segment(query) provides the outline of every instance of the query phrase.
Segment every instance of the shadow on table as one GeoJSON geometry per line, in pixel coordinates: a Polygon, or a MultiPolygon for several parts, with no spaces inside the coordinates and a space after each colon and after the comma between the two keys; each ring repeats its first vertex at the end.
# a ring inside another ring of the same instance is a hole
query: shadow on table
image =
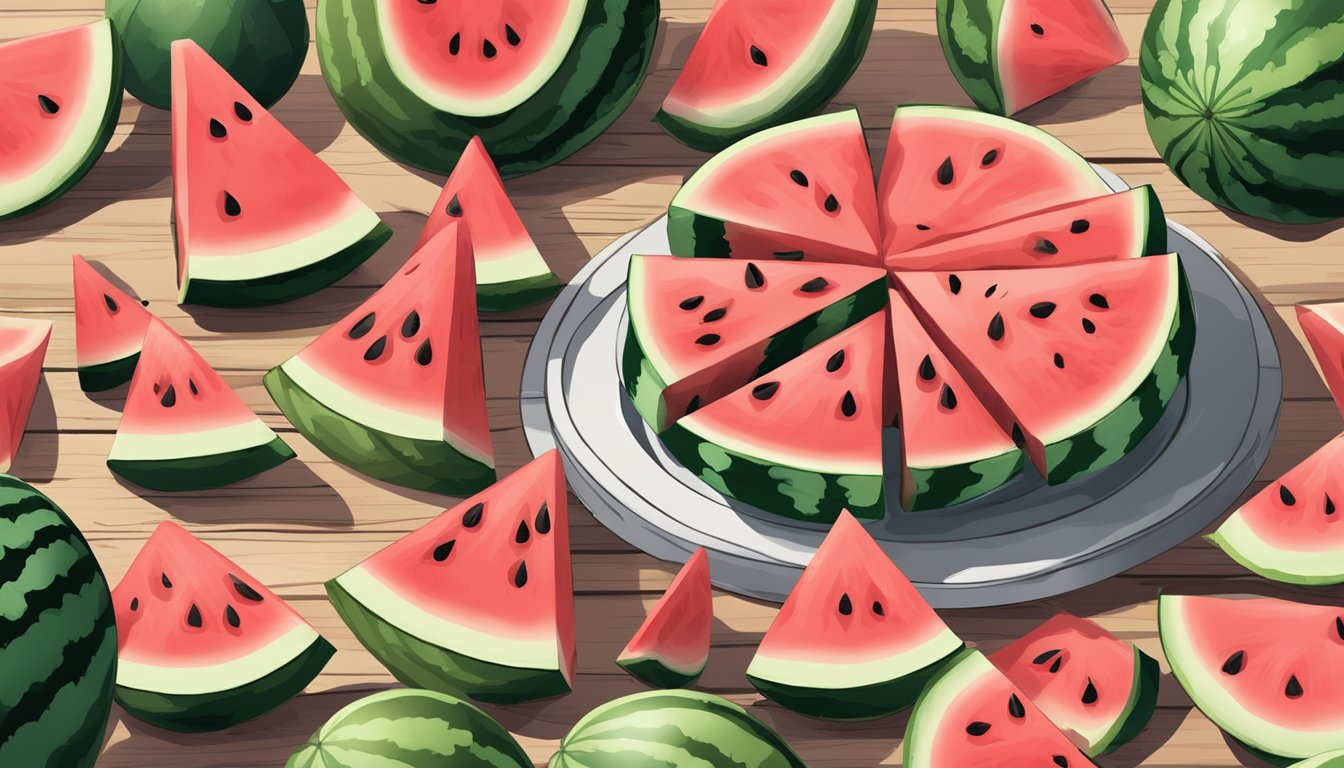
{"type": "Polygon", "coordinates": [[[1234,221],[1245,226],[1265,233],[1282,240],[1294,242],[1309,242],[1317,240],[1344,228],[1344,217],[1312,224],[1284,224],[1250,216],[1224,208],[1218,207],[1220,211],[1234,221]]]}
{"type": "Polygon", "coordinates": [[[1129,742],[1112,753],[1095,759],[1101,768],[1137,768],[1175,736],[1188,716],[1192,708],[1179,683],[1170,673],[1165,673],[1160,677],[1158,705],[1146,727],[1129,742]],[[1172,704],[1162,699],[1170,699],[1173,691],[1182,699],[1180,704],[1172,704]]]}
{"type": "Polygon", "coordinates": [[[25,431],[8,473],[30,483],[46,483],[54,479],[59,453],[60,436],[53,397],[45,373],[40,379],[25,431]]]}

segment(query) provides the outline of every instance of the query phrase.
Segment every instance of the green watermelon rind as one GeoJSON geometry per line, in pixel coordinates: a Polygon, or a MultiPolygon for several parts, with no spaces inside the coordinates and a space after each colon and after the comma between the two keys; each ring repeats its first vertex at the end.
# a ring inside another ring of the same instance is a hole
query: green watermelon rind
{"type": "Polygon", "coordinates": [[[140,357],[138,352],[123,358],[98,364],[79,367],[77,372],[81,390],[85,392],[100,392],[114,388],[130,381],[140,357]]]}
{"type": "Polygon", "coordinates": [[[651,655],[642,657],[620,658],[615,663],[633,677],[655,688],[673,689],[686,687],[696,682],[707,666],[707,659],[701,661],[696,669],[687,671],[675,669],[662,660],[651,655]]]}
{"type": "Polygon", "coordinates": [[[1213,533],[1206,538],[1239,564],[1258,575],[1277,582],[1305,586],[1329,586],[1344,583],[1344,564],[1337,549],[1302,551],[1277,547],[1265,541],[1250,528],[1239,514],[1233,514],[1213,533]]]}
{"type": "Polygon", "coordinates": [[[295,452],[278,435],[269,443],[210,455],[155,459],[118,459],[109,457],[106,462],[110,470],[125,480],[150,490],[169,492],[201,490],[221,487],[244,480],[274,468],[295,457],[295,452]]]}
{"type": "Polygon", "coordinates": [[[1087,752],[1092,757],[1110,753],[1132,740],[1147,727],[1155,711],[1160,684],[1161,670],[1156,660],[1135,647],[1135,668],[1130,699],[1126,706],[1123,716],[1117,720],[1112,729],[1091,745],[1087,752]]]}
{"type": "Polygon", "coordinates": [[[1344,768],[1344,749],[1340,749],[1318,755],[1300,762],[1291,764],[1291,768],[1344,768]]]}
{"type": "Polygon", "coordinates": [[[473,135],[482,137],[503,177],[529,173],[560,161],[593,140],[616,120],[633,101],[647,69],[659,18],[659,3],[634,0],[592,0],[571,49],[548,82],[520,106],[494,117],[466,118],[437,111],[402,85],[391,71],[375,18],[375,4],[366,0],[323,0],[317,11],[317,47],[323,76],[338,106],[352,126],[382,152],[400,161],[434,173],[448,174],[473,135]]]}
{"type": "Polygon", "coordinates": [[[548,271],[544,274],[528,276],[524,278],[494,283],[477,283],[477,305],[480,312],[494,313],[517,310],[543,302],[555,296],[563,287],[554,274],[548,271]]]}
{"type": "Polygon", "coordinates": [[[937,0],[936,20],[940,42],[950,69],[966,94],[981,110],[1001,115],[1005,114],[1002,88],[996,68],[998,35],[997,28],[1005,0],[937,0]]]}
{"type": "Polygon", "coordinates": [[[903,509],[909,513],[943,509],[975,499],[999,488],[1021,472],[1025,463],[1025,454],[1019,449],[1015,448],[1004,453],[966,463],[936,467],[905,467],[902,477],[901,493],[903,509]]]}

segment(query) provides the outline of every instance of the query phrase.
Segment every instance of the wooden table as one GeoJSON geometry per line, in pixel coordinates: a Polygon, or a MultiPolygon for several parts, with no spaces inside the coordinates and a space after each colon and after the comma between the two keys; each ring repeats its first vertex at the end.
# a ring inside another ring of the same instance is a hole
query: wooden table
{"type": "MultiPolygon", "coordinates": [[[[279,308],[232,311],[177,306],[170,218],[170,116],[128,98],[107,156],[64,199],[38,213],[0,226],[0,311],[51,319],[55,324],[44,380],[14,472],[57,499],[88,536],[110,580],[118,581],[156,522],[172,517],[274,588],[340,649],[305,694],[258,721],[222,733],[185,736],[159,731],[114,712],[100,766],[111,768],[276,766],[336,709],[394,681],[346,630],[323,594],[323,582],[421,523],[452,500],[378,487],[324,457],[290,427],[261,386],[261,376],[366,297],[407,255],[443,180],[407,169],[377,153],[345,123],[324,86],[312,52],[301,76],[274,114],[338,171],[395,230],[394,239],[359,270],[333,287],[279,308]],[[106,264],[150,302],[149,307],[189,340],[261,416],[295,448],[300,459],[228,489],[190,494],[150,494],[118,482],[105,467],[126,387],[90,397],[80,392],[74,372],[70,253],[106,264]]],[[[1268,226],[1219,211],[1184,188],[1158,159],[1144,127],[1134,58],[1020,115],[1136,184],[1154,184],[1170,217],[1196,230],[1222,252],[1262,305],[1273,326],[1284,364],[1285,394],[1279,436],[1253,491],[1295,464],[1341,430],[1341,420],[1303,346],[1293,312],[1294,302],[1344,297],[1342,224],[1297,228],[1268,226]]],[[[520,214],[554,269],[566,279],[613,237],[652,221],[704,155],[681,146],[649,122],[707,15],[712,0],[665,0],[652,70],[636,103],[607,134],[562,164],[507,183],[520,214]]],[[[612,664],[616,655],[677,568],[631,549],[578,507],[572,522],[580,651],[578,678],[572,695],[522,706],[490,708],[542,766],[568,728],[589,708],[643,688],[612,664]]],[[[948,612],[952,628],[980,647],[994,649],[1060,609],[1091,617],[1160,659],[1154,600],[1160,591],[1268,589],[1199,538],[1105,583],[1051,600],[997,609],[948,612]]],[[[745,668],[776,607],[721,593],[715,595],[714,651],[700,687],[747,705],[787,736],[809,765],[836,768],[899,764],[904,715],[861,724],[829,724],[801,718],[760,700],[743,677],[745,668]]],[[[900,102],[968,103],[944,63],[936,34],[932,0],[884,0],[866,60],[836,103],[859,105],[876,159],[882,156],[891,109],[900,102]]],[[[1199,713],[1170,676],[1165,676],[1157,714],[1145,734],[1102,763],[1106,766],[1224,766],[1238,763],[1219,731],[1199,713]]],[[[545,307],[482,320],[487,380],[496,450],[503,473],[530,459],[521,431],[517,401],[523,357],[545,307]]],[[[0,38],[15,37],[93,20],[102,15],[102,0],[0,0],[0,38]]],[[[1135,52],[1152,0],[1111,0],[1112,11],[1135,52]]]]}

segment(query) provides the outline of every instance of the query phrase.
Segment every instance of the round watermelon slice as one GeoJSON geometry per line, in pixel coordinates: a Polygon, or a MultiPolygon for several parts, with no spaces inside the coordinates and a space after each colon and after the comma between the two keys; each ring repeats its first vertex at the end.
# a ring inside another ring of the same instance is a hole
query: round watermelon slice
{"type": "Polygon", "coordinates": [[[1299,323],[1321,369],[1329,389],[1338,407],[1344,413],[1344,301],[1324,304],[1298,305],[1296,311],[1299,323]]]}
{"type": "Polygon", "coordinates": [[[145,309],[141,301],[130,296],[98,272],[81,256],[73,255],[73,284],[76,330],[76,358],[81,389],[86,392],[107,390],[129,381],[139,358],[144,338],[153,316],[145,309]]]}
{"type": "Polygon", "coordinates": [[[932,675],[964,646],[852,515],[843,512],[832,527],[767,632],[746,673],[749,680],[761,693],[783,706],[809,716],[846,720],[880,717],[910,707],[932,675]]]}
{"type": "Polygon", "coordinates": [[[485,702],[512,703],[568,693],[576,664],[574,609],[565,482],[558,452],[551,450],[481,493],[476,494],[327,583],[327,592],[338,613],[365,647],[400,680],[409,686],[466,695],[485,702]]]}
{"type": "Polygon", "coordinates": [[[322,669],[335,651],[297,612],[239,566],[170,520],[160,523],[113,592],[118,638],[118,663],[115,693],[117,702],[133,717],[169,730],[190,732],[220,730],[266,714],[299,693],[322,669]]]}
{"type": "Polygon", "coordinates": [[[696,43],[654,120],[676,139],[696,149],[715,152],[759,130],[805,117],[825,105],[853,74],[866,51],[877,8],[877,0],[828,0],[802,3],[791,0],[723,0],[715,4],[696,43]]]}
{"type": "Polygon", "coordinates": [[[20,446],[34,400],[40,383],[43,365],[52,330],[51,321],[0,316],[0,473],[8,472],[20,446]]]}
{"type": "Polygon", "coordinates": [[[701,547],[688,560],[617,659],[617,664],[638,679],[652,686],[662,688],[679,688],[695,683],[706,667],[711,639],[712,599],[709,563],[706,551],[701,547]]]}
{"type": "Polygon", "coordinates": [[[88,24],[0,43],[0,114],[5,115],[0,125],[0,220],[22,215],[52,202],[80,180],[100,158],[116,127],[122,100],[123,52],[111,23],[105,19],[88,24]]]}

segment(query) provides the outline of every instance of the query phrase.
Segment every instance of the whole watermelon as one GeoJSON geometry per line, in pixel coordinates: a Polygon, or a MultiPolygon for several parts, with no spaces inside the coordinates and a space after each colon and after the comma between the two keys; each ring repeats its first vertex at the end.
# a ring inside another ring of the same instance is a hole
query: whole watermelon
{"type": "Polygon", "coordinates": [[[107,583],[95,558],[78,529],[53,502],[17,478],[0,474],[0,765],[9,768],[87,768],[94,764],[104,738],[115,681],[117,644],[115,619],[107,583]]]}
{"type": "Polygon", "coordinates": [[[1140,58],[1143,100],[1149,134],[1165,161],[1185,184],[1212,203],[1252,216],[1285,223],[1308,223],[1344,216],[1344,3],[1339,0],[1157,0],[1145,31],[1140,58]]]}
{"type": "Polygon", "coordinates": [[[125,78],[126,90],[145,103],[164,110],[171,106],[170,46],[176,39],[191,38],[205,50],[266,108],[278,101],[293,85],[305,60],[309,39],[309,26],[303,0],[106,0],[106,13],[121,36],[126,55],[125,78]]]}

